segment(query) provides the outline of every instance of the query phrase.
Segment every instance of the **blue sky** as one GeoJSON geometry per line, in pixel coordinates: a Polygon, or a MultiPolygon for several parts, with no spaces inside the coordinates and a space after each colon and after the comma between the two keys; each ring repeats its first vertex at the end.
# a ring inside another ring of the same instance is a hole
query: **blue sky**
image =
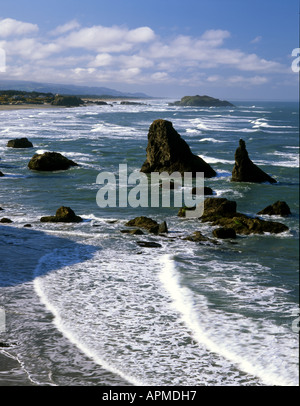
{"type": "Polygon", "coordinates": [[[204,94],[229,100],[297,100],[299,95],[298,85],[299,75],[291,69],[293,49],[299,48],[299,0],[150,0],[59,0],[44,1],[38,0],[0,0],[0,49],[5,56],[5,69],[0,70],[0,80],[9,79],[102,86],[130,92],[142,91],[152,96],[181,97],[185,95],[204,94]]]}

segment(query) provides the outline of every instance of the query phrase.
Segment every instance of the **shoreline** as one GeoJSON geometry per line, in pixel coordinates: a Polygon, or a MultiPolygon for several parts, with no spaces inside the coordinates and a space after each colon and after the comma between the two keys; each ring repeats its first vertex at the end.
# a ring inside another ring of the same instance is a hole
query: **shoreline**
{"type": "Polygon", "coordinates": [[[11,111],[15,110],[34,109],[46,109],[67,108],[64,106],[59,106],[43,104],[23,104],[21,105],[0,105],[0,111],[11,111]]]}

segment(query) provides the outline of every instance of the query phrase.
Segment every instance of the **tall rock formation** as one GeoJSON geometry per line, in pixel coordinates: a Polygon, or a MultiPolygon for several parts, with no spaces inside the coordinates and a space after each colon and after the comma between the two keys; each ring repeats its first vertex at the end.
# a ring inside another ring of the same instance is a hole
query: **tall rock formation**
{"type": "Polygon", "coordinates": [[[237,149],[235,153],[235,164],[232,173],[232,181],[239,182],[250,182],[261,183],[266,182],[273,183],[277,183],[277,181],[271,177],[254,164],[249,157],[246,149],[246,145],[244,140],[240,139],[239,143],[239,147],[237,149]]]}
{"type": "Polygon", "coordinates": [[[151,124],[148,135],[147,156],[146,160],[141,168],[141,172],[147,173],[156,172],[166,172],[170,174],[177,171],[182,174],[185,172],[192,172],[195,177],[196,172],[204,172],[204,176],[208,178],[216,176],[216,173],[213,168],[201,158],[191,152],[190,148],[173,127],[172,122],[161,119],[157,119],[151,124]]]}

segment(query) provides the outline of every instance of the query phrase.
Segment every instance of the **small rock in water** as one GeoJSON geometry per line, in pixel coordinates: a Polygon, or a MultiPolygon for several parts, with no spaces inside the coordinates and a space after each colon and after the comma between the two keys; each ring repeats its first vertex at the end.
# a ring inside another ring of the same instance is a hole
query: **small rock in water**
{"type": "Polygon", "coordinates": [[[8,141],[7,146],[7,147],[14,148],[33,148],[33,144],[26,138],[18,138],[20,139],[16,139],[8,141]]]}
{"type": "Polygon", "coordinates": [[[262,210],[257,213],[257,214],[262,215],[266,215],[264,214],[271,215],[277,215],[285,217],[291,215],[291,212],[289,207],[285,201],[278,201],[273,204],[268,206],[262,210]]]}
{"type": "Polygon", "coordinates": [[[54,216],[46,216],[41,218],[40,221],[43,222],[63,222],[67,223],[74,222],[79,222],[83,221],[81,217],[77,216],[71,208],[62,206],[56,211],[56,215],[54,216]]]}
{"type": "Polygon", "coordinates": [[[162,247],[161,244],[155,242],[143,241],[137,241],[137,244],[142,247],[151,248],[158,248],[162,247]]]}

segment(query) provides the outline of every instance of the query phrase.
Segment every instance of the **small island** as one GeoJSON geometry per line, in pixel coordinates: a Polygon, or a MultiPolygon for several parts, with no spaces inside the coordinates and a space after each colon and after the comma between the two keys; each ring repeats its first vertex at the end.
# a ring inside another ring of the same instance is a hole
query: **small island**
{"type": "Polygon", "coordinates": [[[185,96],[179,101],[177,101],[173,103],[169,103],[169,106],[184,106],[203,107],[234,107],[234,105],[229,102],[224,100],[224,101],[205,95],[203,96],[196,95],[194,96],[185,96]]]}

